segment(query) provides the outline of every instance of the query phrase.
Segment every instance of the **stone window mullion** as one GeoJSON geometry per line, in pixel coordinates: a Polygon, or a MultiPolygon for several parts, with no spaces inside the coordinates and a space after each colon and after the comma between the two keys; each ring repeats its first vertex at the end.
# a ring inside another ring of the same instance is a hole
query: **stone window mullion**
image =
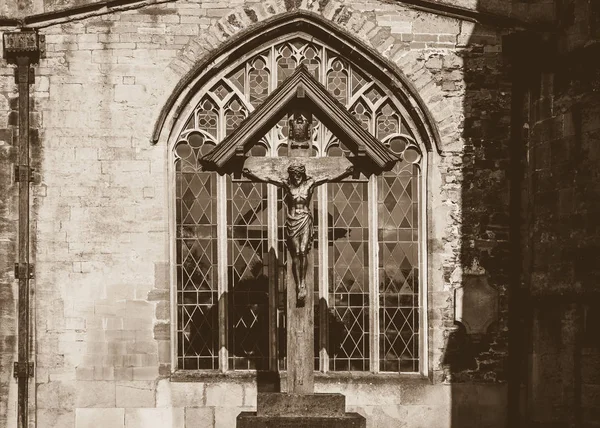
{"type": "MultiPolygon", "coordinates": [[[[379,267],[378,246],[378,212],[376,203],[369,203],[369,246],[368,250],[369,254],[369,314],[370,321],[369,328],[370,354],[369,368],[371,372],[375,373],[379,372],[379,334],[380,330],[379,321],[379,278],[378,271],[379,267]]],[[[377,176],[370,176],[368,186],[369,197],[370,201],[377,201],[377,176]]]]}
{"type": "MultiPolygon", "coordinates": [[[[227,272],[228,261],[227,240],[227,222],[223,221],[217,221],[217,234],[218,240],[217,244],[218,260],[218,305],[219,327],[219,370],[226,373],[229,369],[229,352],[228,347],[229,333],[229,310],[226,297],[228,289],[227,272]]],[[[227,218],[227,204],[226,177],[222,175],[217,175],[217,191],[218,195],[217,204],[217,218],[222,219],[227,218]]],[[[225,128],[224,111],[220,106],[217,130],[217,141],[222,141],[225,136],[225,128]]]]}

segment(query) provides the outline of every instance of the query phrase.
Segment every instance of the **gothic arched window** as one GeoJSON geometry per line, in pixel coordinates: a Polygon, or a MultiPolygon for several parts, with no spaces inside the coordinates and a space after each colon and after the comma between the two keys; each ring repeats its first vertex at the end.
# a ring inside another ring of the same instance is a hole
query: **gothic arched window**
{"type": "MultiPolygon", "coordinates": [[[[358,121],[360,125],[396,155],[397,161],[391,170],[375,175],[364,174],[319,187],[313,200],[315,225],[314,245],[315,313],[315,369],[325,371],[416,372],[422,370],[423,326],[423,185],[424,151],[419,141],[418,128],[395,93],[373,76],[318,39],[301,33],[279,38],[277,42],[255,49],[239,61],[221,69],[196,93],[190,115],[182,119],[173,150],[176,189],[174,254],[176,277],[177,369],[239,370],[285,368],[285,276],[284,225],[286,211],[279,191],[272,185],[252,183],[235,173],[221,175],[203,170],[199,161],[237,128],[301,63],[358,121]]],[[[287,156],[287,121],[285,117],[249,149],[246,156],[287,156]]],[[[313,157],[348,156],[350,152],[325,125],[313,120],[313,157]]]]}

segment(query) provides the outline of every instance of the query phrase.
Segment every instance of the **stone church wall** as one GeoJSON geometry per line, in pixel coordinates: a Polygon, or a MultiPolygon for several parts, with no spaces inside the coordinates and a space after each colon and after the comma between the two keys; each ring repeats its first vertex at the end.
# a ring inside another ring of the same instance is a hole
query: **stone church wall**
{"type": "MultiPolygon", "coordinates": [[[[31,154],[40,180],[34,185],[32,217],[34,288],[35,409],[32,413],[39,427],[232,427],[238,411],[254,408],[257,384],[249,378],[217,377],[185,382],[171,381],[171,336],[168,214],[167,145],[151,145],[151,133],[160,111],[179,81],[196,63],[235,34],[296,6],[288,2],[205,2],[181,1],[51,23],[38,31],[46,37],[46,57],[36,69],[32,117],[39,134],[31,154]]],[[[396,64],[416,87],[432,115],[441,136],[441,148],[431,153],[429,185],[429,346],[430,378],[394,376],[317,377],[317,391],[346,393],[348,408],[366,415],[369,427],[498,427],[504,425],[506,396],[507,282],[508,185],[506,176],[510,89],[501,53],[501,32],[469,22],[418,11],[385,2],[303,2],[301,7],[332,21],[396,64]],[[463,283],[463,276],[475,273],[484,278],[499,294],[499,317],[484,336],[470,337],[454,326],[454,289],[463,283]]],[[[10,369],[15,348],[14,289],[15,204],[4,198],[0,202],[0,274],[2,279],[0,341],[0,421],[15,427],[16,387],[10,369]]],[[[0,149],[0,191],[16,196],[10,175],[16,92],[11,68],[3,61],[1,70],[4,119],[0,149]]]]}
{"type": "MultiPolygon", "coordinates": [[[[598,95],[598,71],[591,61],[599,52],[580,52],[589,59],[582,59],[577,52],[563,52],[559,60],[551,63],[537,75],[528,94],[526,109],[529,122],[526,185],[529,196],[525,211],[530,232],[526,239],[525,284],[532,310],[528,372],[529,398],[532,420],[544,427],[564,423],[590,427],[600,425],[600,342],[598,333],[600,304],[599,268],[600,180],[600,99],[598,95]]],[[[565,38],[573,41],[573,33],[565,38]]]]}
{"type": "Polygon", "coordinates": [[[5,421],[8,413],[15,413],[16,389],[11,367],[16,355],[17,343],[16,303],[18,288],[14,278],[14,264],[17,259],[16,241],[17,237],[17,186],[13,180],[11,166],[16,157],[14,146],[16,142],[16,133],[14,128],[16,124],[16,88],[14,82],[12,69],[3,64],[0,70],[0,166],[0,241],[0,369],[0,420],[0,424],[5,421]]]}

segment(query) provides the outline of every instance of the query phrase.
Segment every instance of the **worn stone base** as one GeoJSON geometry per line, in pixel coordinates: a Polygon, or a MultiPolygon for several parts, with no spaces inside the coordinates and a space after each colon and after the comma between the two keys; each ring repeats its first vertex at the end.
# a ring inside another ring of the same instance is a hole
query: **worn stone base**
{"type": "Polygon", "coordinates": [[[287,417],[304,417],[307,415],[314,417],[340,417],[345,415],[345,397],[341,394],[330,393],[312,394],[276,393],[259,393],[257,396],[257,416],[274,417],[284,416],[287,417]]]}
{"type": "Polygon", "coordinates": [[[366,428],[366,419],[357,413],[346,413],[342,416],[327,417],[313,416],[309,414],[302,416],[257,416],[255,412],[242,412],[237,418],[236,428],[241,428],[366,428]]]}
{"type": "Polygon", "coordinates": [[[345,397],[341,394],[304,394],[282,393],[259,393],[257,397],[257,412],[242,412],[237,418],[237,428],[366,428],[366,419],[357,413],[345,413],[345,397]]]}

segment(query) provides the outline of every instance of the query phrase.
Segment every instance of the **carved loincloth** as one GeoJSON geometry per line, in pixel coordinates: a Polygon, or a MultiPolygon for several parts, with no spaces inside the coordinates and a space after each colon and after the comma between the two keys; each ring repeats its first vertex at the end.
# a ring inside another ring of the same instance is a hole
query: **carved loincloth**
{"type": "Polygon", "coordinates": [[[307,247],[308,248],[299,250],[304,250],[305,253],[310,250],[312,246],[313,226],[313,219],[311,213],[307,212],[296,212],[294,216],[288,212],[285,226],[288,240],[297,237],[302,241],[302,237],[306,237],[307,247]]]}

